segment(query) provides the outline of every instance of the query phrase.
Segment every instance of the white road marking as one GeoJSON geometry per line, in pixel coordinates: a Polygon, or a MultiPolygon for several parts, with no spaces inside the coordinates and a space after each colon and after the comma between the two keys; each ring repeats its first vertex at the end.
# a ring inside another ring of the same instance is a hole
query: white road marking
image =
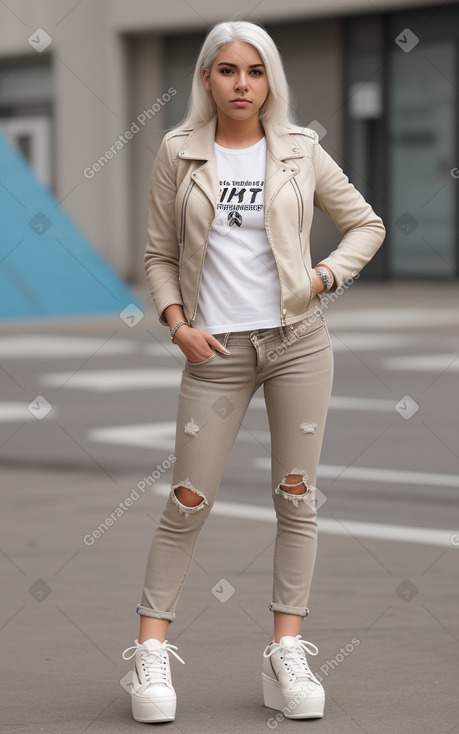
{"type": "Polygon", "coordinates": [[[145,345],[143,351],[149,355],[161,357],[171,357],[175,358],[179,361],[185,362],[185,356],[177,345],[172,343],[171,341],[167,342],[158,341],[160,342],[150,343],[145,345]]]}
{"type": "MultiPolygon", "coordinates": [[[[318,473],[319,478],[336,479],[340,481],[358,481],[414,485],[451,487],[459,488],[459,475],[414,471],[339,465],[327,465],[319,464],[318,473]]],[[[175,438],[175,421],[130,425],[91,429],[88,433],[88,438],[92,441],[152,449],[173,449],[175,438]]],[[[261,443],[269,441],[269,433],[265,431],[253,431],[241,430],[236,440],[245,443],[261,443]]],[[[270,459],[266,457],[255,457],[252,462],[256,469],[270,470],[270,459]]]]}
{"type": "MultiPolygon", "coordinates": [[[[412,346],[418,346],[420,342],[419,336],[414,336],[397,333],[354,333],[341,331],[337,331],[337,335],[330,333],[334,354],[345,353],[351,351],[358,351],[358,352],[379,350],[396,349],[412,346]]],[[[425,344],[425,340],[421,343],[425,344]]]]}
{"type": "Polygon", "coordinates": [[[101,370],[83,370],[75,372],[48,373],[41,376],[40,383],[47,386],[56,387],[64,386],[65,389],[81,389],[99,392],[109,392],[150,388],[179,387],[182,371],[171,369],[151,369],[123,369],[101,370]]]}
{"type": "Polygon", "coordinates": [[[61,336],[28,334],[19,336],[6,336],[0,337],[0,354],[2,359],[13,358],[40,358],[47,359],[81,357],[88,357],[95,353],[99,356],[108,356],[130,354],[136,352],[139,345],[133,340],[120,340],[113,339],[106,341],[106,337],[100,338],[72,337],[61,336]]]}
{"type": "Polygon", "coordinates": [[[345,310],[332,310],[333,307],[325,312],[325,318],[328,325],[333,329],[339,329],[343,328],[356,330],[367,329],[372,331],[377,330],[393,329],[397,330],[415,327],[437,326],[438,324],[447,325],[454,325],[459,324],[459,308],[401,308],[397,307],[353,309],[345,310]]]}
{"type": "Polygon", "coordinates": [[[392,357],[384,359],[383,364],[384,369],[391,370],[419,372],[441,372],[445,371],[452,372],[459,372],[459,353],[451,353],[449,354],[431,354],[414,356],[392,357]]]}
{"type": "Polygon", "coordinates": [[[156,423],[131,425],[91,429],[88,433],[88,439],[97,442],[131,446],[140,448],[173,450],[175,442],[175,437],[176,421],[156,423]]]}
{"type": "MultiPolygon", "coordinates": [[[[329,405],[329,409],[336,410],[361,411],[388,412],[394,412],[397,400],[374,398],[370,398],[347,396],[332,396],[329,405]]],[[[250,407],[256,409],[265,409],[265,402],[263,397],[254,397],[250,403],[250,407]]]]}
{"type": "MultiPolygon", "coordinates": [[[[12,402],[0,402],[0,423],[13,422],[35,421],[36,417],[30,411],[28,407],[28,403],[12,402]]],[[[53,405],[53,411],[49,418],[54,418],[57,412],[53,405]]],[[[45,420],[48,416],[44,416],[45,420]]]]}
{"type": "MultiPolygon", "coordinates": [[[[444,547],[454,549],[458,547],[451,539],[459,537],[459,530],[453,530],[417,527],[328,518],[320,516],[319,511],[318,518],[319,533],[350,537],[369,538],[377,540],[394,541],[444,547]]],[[[211,514],[237,519],[253,520],[274,523],[276,519],[274,508],[216,500],[211,510],[211,514]]],[[[163,483],[159,483],[152,486],[152,494],[159,496],[167,496],[170,492],[170,485],[163,483]]]]}
{"type": "MultiPolygon", "coordinates": [[[[361,481],[397,484],[418,484],[433,487],[438,486],[459,488],[459,475],[422,472],[416,471],[384,469],[365,467],[337,465],[325,465],[319,464],[318,475],[323,478],[338,479],[342,481],[361,481]]],[[[254,466],[259,469],[270,470],[270,459],[263,457],[253,459],[254,466]]]]}

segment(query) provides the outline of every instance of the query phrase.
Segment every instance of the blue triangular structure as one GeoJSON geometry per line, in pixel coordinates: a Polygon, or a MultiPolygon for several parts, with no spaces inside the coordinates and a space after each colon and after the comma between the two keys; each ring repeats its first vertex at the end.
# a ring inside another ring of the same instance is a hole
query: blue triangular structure
{"type": "Polygon", "coordinates": [[[2,134],[0,134],[0,319],[115,313],[142,307],[132,292],[82,235],[51,194],[36,178],[22,155],[14,150],[2,134]]]}

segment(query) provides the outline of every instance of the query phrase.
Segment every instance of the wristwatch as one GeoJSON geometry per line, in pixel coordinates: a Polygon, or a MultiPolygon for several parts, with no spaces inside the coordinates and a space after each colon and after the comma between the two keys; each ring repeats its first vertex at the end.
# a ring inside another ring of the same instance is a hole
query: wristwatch
{"type": "Polygon", "coordinates": [[[319,266],[314,268],[314,270],[317,275],[322,281],[324,284],[326,291],[330,291],[333,285],[334,281],[328,270],[324,267],[319,266]]]}
{"type": "Polygon", "coordinates": [[[179,321],[170,331],[171,341],[174,342],[174,337],[176,332],[181,326],[185,325],[189,326],[189,325],[188,321],[179,321]]]}

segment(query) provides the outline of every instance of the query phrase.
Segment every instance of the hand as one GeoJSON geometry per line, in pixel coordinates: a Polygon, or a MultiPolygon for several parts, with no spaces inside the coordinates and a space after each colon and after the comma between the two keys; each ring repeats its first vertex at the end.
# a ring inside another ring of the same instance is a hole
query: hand
{"type": "Polygon", "coordinates": [[[216,350],[226,355],[230,353],[213,335],[203,330],[184,325],[177,330],[174,336],[174,342],[178,345],[185,356],[190,363],[195,363],[204,361],[213,355],[216,350]]]}

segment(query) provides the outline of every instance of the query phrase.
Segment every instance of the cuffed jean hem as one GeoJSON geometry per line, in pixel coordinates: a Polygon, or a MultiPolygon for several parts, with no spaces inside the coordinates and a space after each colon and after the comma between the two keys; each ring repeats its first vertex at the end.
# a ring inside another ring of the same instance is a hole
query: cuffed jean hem
{"type": "Polygon", "coordinates": [[[301,616],[304,618],[308,617],[309,613],[309,609],[306,607],[297,607],[289,606],[278,603],[273,602],[268,605],[269,611],[275,612],[279,612],[301,616]]]}
{"type": "Polygon", "coordinates": [[[175,612],[167,612],[154,610],[150,608],[145,607],[138,603],[136,611],[139,615],[146,616],[158,619],[165,619],[171,622],[175,620],[175,612]]]}

